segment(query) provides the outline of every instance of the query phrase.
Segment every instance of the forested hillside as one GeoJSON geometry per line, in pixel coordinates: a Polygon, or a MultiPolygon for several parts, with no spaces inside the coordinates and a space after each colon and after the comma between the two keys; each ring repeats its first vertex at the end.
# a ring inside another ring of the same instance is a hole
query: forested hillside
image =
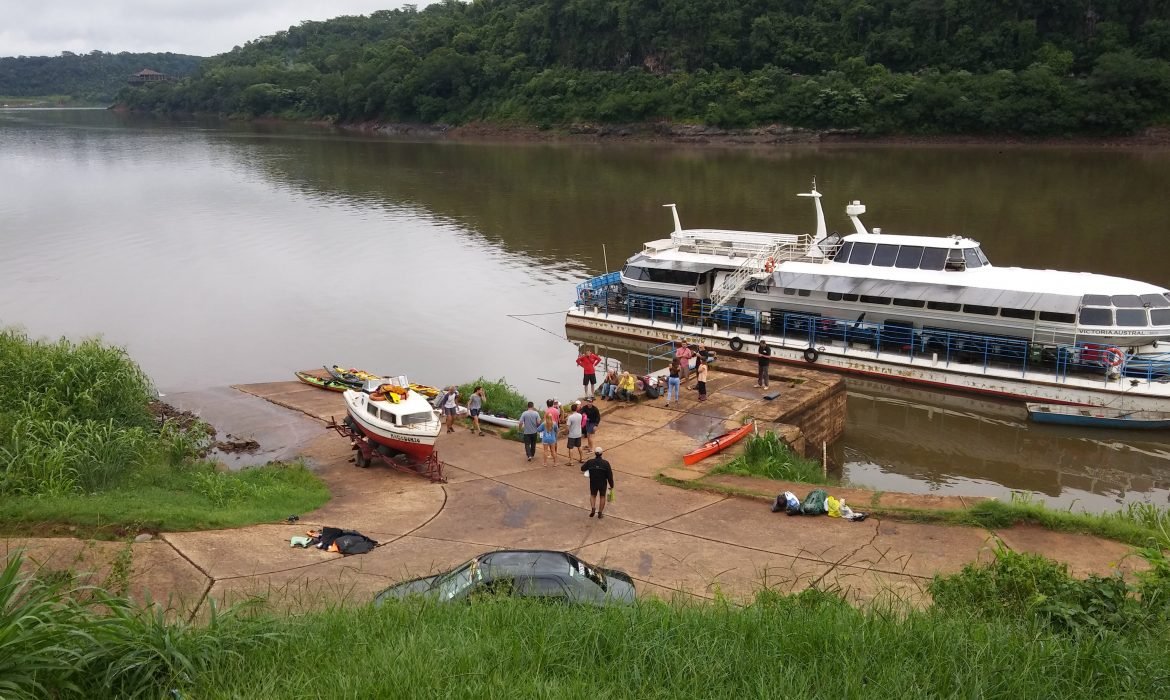
{"type": "Polygon", "coordinates": [[[1170,0],[476,0],[432,5],[304,24],[255,41],[204,63],[190,81],[119,94],[120,101],[135,109],[334,119],[345,122],[369,120],[459,123],[482,120],[551,126],[583,121],[623,123],[668,120],[737,127],[776,123],[813,128],[846,128],[868,133],[1125,133],[1170,117],[1170,0]]]}
{"type": "Polygon", "coordinates": [[[85,102],[109,102],[127,82],[128,77],[144,68],[149,68],[168,75],[185,76],[192,74],[202,58],[196,56],[168,53],[120,53],[116,54],[94,51],[87,54],[75,54],[67,51],[56,57],[0,57],[0,95],[13,97],[66,96],[85,102]]]}

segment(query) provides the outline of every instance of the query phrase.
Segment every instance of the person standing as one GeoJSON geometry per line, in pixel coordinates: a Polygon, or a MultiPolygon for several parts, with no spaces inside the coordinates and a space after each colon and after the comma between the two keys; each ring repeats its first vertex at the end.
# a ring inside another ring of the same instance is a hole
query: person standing
{"type": "Polygon", "coordinates": [[[543,454],[543,462],[544,466],[548,466],[550,458],[554,466],[556,462],[556,449],[559,426],[554,420],[549,412],[546,412],[540,431],[540,435],[541,441],[544,447],[543,454]]]}
{"type": "Polygon", "coordinates": [[[679,359],[677,357],[673,359],[669,368],[669,374],[667,384],[667,396],[666,407],[669,407],[671,401],[679,402],[680,389],[682,380],[680,376],[681,368],[679,359]]]}
{"type": "Polygon", "coordinates": [[[575,363],[583,369],[583,389],[585,397],[593,396],[594,389],[597,383],[596,372],[596,365],[602,361],[601,357],[594,353],[586,353],[582,347],[581,353],[575,363]]]}
{"type": "Polygon", "coordinates": [[[690,347],[682,337],[676,342],[675,359],[679,362],[680,368],[680,383],[685,382],[689,372],[690,363],[693,353],[690,347]]]}
{"type": "Polygon", "coordinates": [[[527,461],[531,462],[535,455],[537,438],[540,428],[542,420],[540,414],[534,409],[534,403],[530,401],[527,405],[527,409],[521,415],[519,419],[519,427],[522,433],[527,461]]]}
{"type": "Polygon", "coordinates": [[[453,385],[448,388],[442,403],[442,409],[446,422],[447,433],[454,433],[454,421],[458,411],[458,404],[457,402],[459,394],[456,387],[453,385]]]}
{"type": "Polygon", "coordinates": [[[585,433],[588,450],[592,453],[594,449],[593,437],[601,420],[601,414],[599,409],[595,406],[593,397],[588,397],[584,406],[582,412],[586,419],[585,426],[585,433]]]}
{"type": "Polygon", "coordinates": [[[479,422],[479,416],[482,410],[485,399],[484,391],[482,386],[476,386],[468,402],[469,413],[473,424],[473,432],[475,432],[480,436],[484,435],[479,422]]]}
{"type": "Polygon", "coordinates": [[[768,375],[771,350],[766,341],[767,340],[761,339],[759,344],[757,353],[758,357],[758,377],[757,388],[768,388],[769,384],[768,375]]]}
{"type": "Polygon", "coordinates": [[[613,473],[610,464],[602,458],[603,451],[601,447],[595,447],[593,457],[581,465],[581,471],[587,474],[589,480],[591,512],[588,517],[596,517],[602,520],[606,502],[606,488],[614,489],[613,473]]]}
{"type": "Polygon", "coordinates": [[[705,401],[707,398],[707,382],[708,368],[703,356],[701,354],[698,359],[698,363],[696,372],[697,376],[698,401],[705,401]]]}
{"type": "Polygon", "coordinates": [[[567,449],[566,453],[567,465],[572,465],[572,451],[575,447],[578,452],[578,463],[584,463],[583,456],[581,449],[581,444],[584,433],[584,415],[581,411],[579,404],[574,403],[572,407],[572,411],[568,416],[566,420],[567,434],[567,449]]]}
{"type": "MultiPolygon", "coordinates": [[[[562,413],[559,401],[555,399],[549,399],[546,403],[546,416],[551,415],[554,423],[559,429],[561,423],[562,413]]],[[[554,441],[552,445],[554,464],[558,454],[559,443],[554,441]]]]}

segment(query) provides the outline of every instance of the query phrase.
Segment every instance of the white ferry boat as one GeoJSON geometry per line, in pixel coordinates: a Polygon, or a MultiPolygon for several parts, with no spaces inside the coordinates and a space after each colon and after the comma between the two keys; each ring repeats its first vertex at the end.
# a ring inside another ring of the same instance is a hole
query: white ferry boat
{"type": "Polygon", "coordinates": [[[855,232],[844,236],[828,233],[816,183],[806,196],[816,204],[817,228],[814,236],[706,229],[682,229],[676,206],[670,203],[675,228],[668,238],[649,242],[619,270],[581,283],[565,326],[654,342],[687,339],[744,356],[754,356],[757,340],[768,339],[775,361],[814,363],[825,369],[1022,400],[1144,409],[1170,409],[1170,290],[1139,281],[1090,273],[994,266],[974,239],[958,236],[906,236],[867,230],[859,218],[866,208],[856,200],[845,208],[855,232]]]}

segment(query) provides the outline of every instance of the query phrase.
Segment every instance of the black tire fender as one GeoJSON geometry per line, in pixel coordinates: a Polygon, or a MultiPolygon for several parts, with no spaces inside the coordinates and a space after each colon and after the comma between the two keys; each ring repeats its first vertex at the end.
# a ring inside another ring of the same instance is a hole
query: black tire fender
{"type": "Polygon", "coordinates": [[[812,347],[807,347],[803,352],[803,357],[806,362],[811,363],[815,363],[819,358],[819,352],[816,348],[812,347]]]}
{"type": "Polygon", "coordinates": [[[730,339],[729,344],[730,349],[737,352],[742,349],[744,344],[742,340],[737,336],[730,339]]]}

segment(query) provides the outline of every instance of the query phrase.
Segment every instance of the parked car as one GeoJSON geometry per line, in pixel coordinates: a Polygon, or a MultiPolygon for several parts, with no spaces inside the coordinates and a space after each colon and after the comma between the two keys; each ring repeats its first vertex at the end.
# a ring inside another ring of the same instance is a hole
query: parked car
{"type": "Polygon", "coordinates": [[[433,599],[439,602],[468,602],[480,597],[504,595],[558,602],[601,605],[634,602],[635,586],[630,576],[624,572],[591,565],[566,552],[539,550],[501,550],[480,555],[447,572],[400,583],[377,594],[373,603],[378,606],[390,599],[402,599],[415,595],[433,599]]]}

